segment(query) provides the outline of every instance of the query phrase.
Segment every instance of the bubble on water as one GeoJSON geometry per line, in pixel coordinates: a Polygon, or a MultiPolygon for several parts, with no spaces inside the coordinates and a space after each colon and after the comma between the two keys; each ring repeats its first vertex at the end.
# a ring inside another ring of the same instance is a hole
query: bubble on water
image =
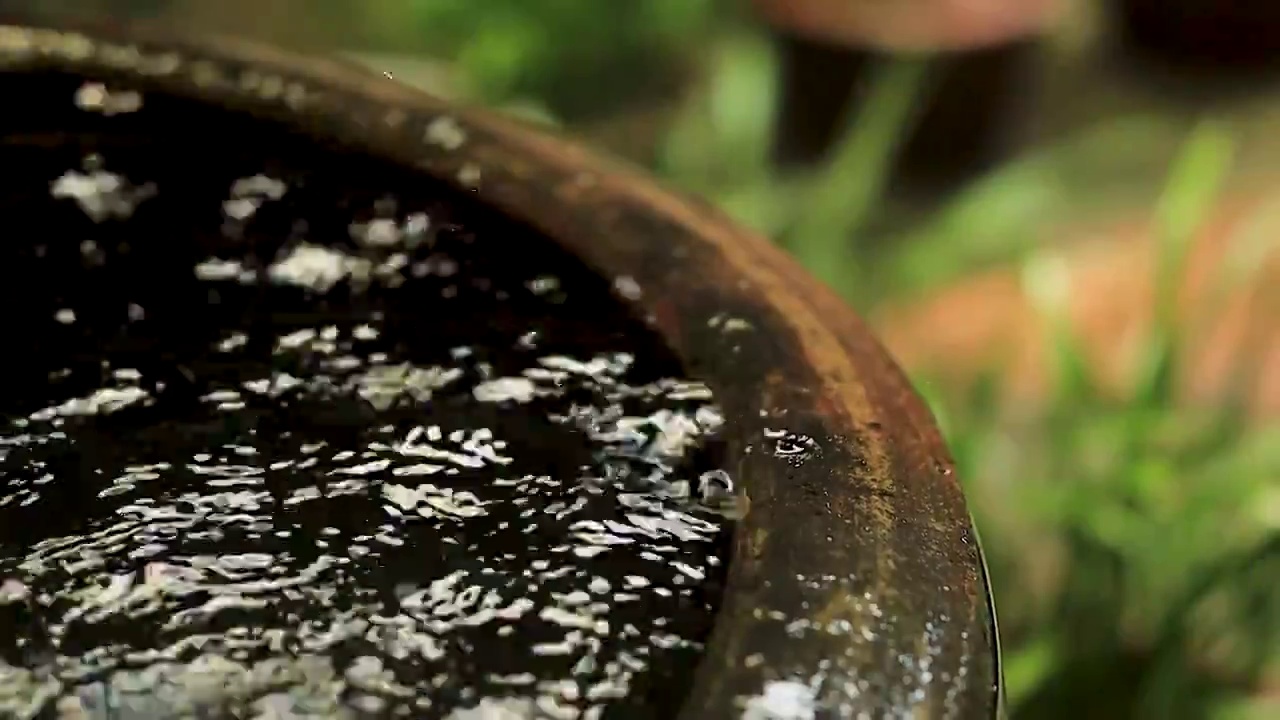
{"type": "MultiPolygon", "coordinates": [[[[432,227],[429,217],[426,213],[418,212],[409,213],[402,218],[397,215],[395,198],[386,198],[375,207],[376,217],[351,223],[348,228],[350,238],[358,245],[373,249],[416,248],[429,240],[429,233],[432,227]]],[[[392,255],[394,268],[390,266],[383,270],[385,275],[391,269],[399,270],[410,264],[406,255],[392,255]]],[[[414,277],[421,277],[432,273],[432,268],[426,263],[414,263],[413,268],[414,277]]],[[[430,260],[441,266],[450,260],[434,255],[430,260]]],[[[446,270],[442,275],[452,274],[446,270]]]]}
{"type": "Polygon", "coordinates": [[[786,460],[792,466],[798,467],[820,452],[820,447],[814,439],[807,435],[782,429],[766,428],[763,432],[764,438],[771,443],[773,456],[786,460]]]}
{"type": "Polygon", "coordinates": [[[150,393],[138,387],[126,387],[124,388],[101,388],[84,397],[72,398],[60,403],[35,412],[28,417],[32,420],[43,421],[52,420],[57,417],[109,414],[138,403],[142,403],[150,400],[150,393]]]}
{"type": "Polygon", "coordinates": [[[481,402],[491,402],[495,403],[509,401],[519,403],[530,403],[538,393],[538,388],[530,379],[521,377],[505,377],[495,379],[476,385],[473,391],[474,398],[481,402]]]}
{"type": "Polygon", "coordinates": [[[248,221],[265,203],[280,200],[287,193],[288,185],[282,180],[261,174],[236,179],[231,185],[229,197],[222,202],[222,211],[228,220],[242,223],[248,221]]]}
{"type": "Polygon", "coordinates": [[[53,198],[73,200],[90,219],[98,223],[113,219],[126,219],[131,216],[139,203],[154,195],[156,189],[150,185],[135,186],[122,176],[102,169],[98,169],[87,172],[66,171],[51,184],[50,191],[53,198]]]}
{"type": "Polygon", "coordinates": [[[229,280],[240,280],[247,283],[251,282],[257,277],[254,272],[246,268],[240,260],[209,258],[197,264],[194,269],[194,273],[197,278],[208,281],[229,280]]]}
{"type": "Polygon", "coordinates": [[[354,280],[366,283],[375,270],[372,261],[323,246],[301,243],[290,249],[284,256],[269,267],[268,276],[271,281],[281,284],[300,286],[321,293],[327,292],[343,280],[354,280]]]}

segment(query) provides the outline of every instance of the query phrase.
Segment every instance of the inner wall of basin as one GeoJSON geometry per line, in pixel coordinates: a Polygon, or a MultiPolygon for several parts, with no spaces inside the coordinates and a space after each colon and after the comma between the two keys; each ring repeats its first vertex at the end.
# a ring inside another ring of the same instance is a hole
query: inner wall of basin
{"type": "Polygon", "coordinates": [[[717,465],[720,415],[706,386],[688,379],[663,343],[609,294],[614,279],[595,276],[552,242],[417,174],[231,112],[172,97],[146,96],[60,74],[0,74],[1,295],[6,350],[0,397],[0,718],[292,717],[555,718],[661,717],[679,707],[717,606],[725,568],[732,480],[717,465]]]}

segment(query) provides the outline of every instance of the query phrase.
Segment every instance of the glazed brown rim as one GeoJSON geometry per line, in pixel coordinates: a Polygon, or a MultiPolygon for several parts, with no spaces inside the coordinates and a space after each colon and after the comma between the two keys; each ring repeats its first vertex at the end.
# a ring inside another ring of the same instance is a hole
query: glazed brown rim
{"type": "Polygon", "coordinates": [[[770,243],[733,225],[714,209],[666,192],[637,173],[547,133],[482,111],[462,109],[341,61],[304,58],[234,40],[182,37],[149,29],[0,26],[0,71],[61,70],[146,91],[186,96],[288,124],[303,132],[418,168],[459,188],[473,189],[481,201],[546,233],[606,276],[625,279],[623,297],[660,333],[696,375],[710,383],[729,419],[728,456],[751,505],[735,536],[726,596],[682,716],[691,720],[736,717],[773,682],[800,683],[835,717],[988,718],[996,714],[999,680],[998,652],[983,561],[952,463],[929,414],[894,364],[853,312],[770,243]]]}

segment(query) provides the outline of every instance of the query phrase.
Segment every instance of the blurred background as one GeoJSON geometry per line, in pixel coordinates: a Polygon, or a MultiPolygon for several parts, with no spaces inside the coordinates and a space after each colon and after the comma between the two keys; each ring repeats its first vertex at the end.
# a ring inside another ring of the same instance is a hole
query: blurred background
{"type": "Polygon", "coordinates": [[[702,195],[781,244],[867,316],[931,402],[957,457],[989,557],[1001,618],[1010,705],[1013,718],[1280,718],[1280,295],[1280,68],[1280,4],[1272,0],[226,0],[0,0],[0,13],[75,13],[162,20],[198,30],[252,35],[286,46],[336,52],[438,94],[502,109],[553,126],[647,167],[676,187],[702,195]]]}

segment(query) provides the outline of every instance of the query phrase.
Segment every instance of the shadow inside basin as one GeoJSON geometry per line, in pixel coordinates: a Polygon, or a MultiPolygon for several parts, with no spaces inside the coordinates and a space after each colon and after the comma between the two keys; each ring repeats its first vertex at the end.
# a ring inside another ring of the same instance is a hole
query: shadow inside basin
{"type": "Polygon", "coordinates": [[[0,286],[9,348],[0,387],[0,717],[83,710],[90,717],[246,717],[270,710],[340,717],[441,717],[479,705],[660,716],[677,710],[720,598],[730,523],[711,507],[728,480],[711,457],[721,418],[705,385],[686,380],[665,344],[611,295],[610,285],[547,240],[420,174],[241,115],[171,96],[140,96],[59,73],[0,73],[0,194],[5,240],[0,249],[0,286]]]}

